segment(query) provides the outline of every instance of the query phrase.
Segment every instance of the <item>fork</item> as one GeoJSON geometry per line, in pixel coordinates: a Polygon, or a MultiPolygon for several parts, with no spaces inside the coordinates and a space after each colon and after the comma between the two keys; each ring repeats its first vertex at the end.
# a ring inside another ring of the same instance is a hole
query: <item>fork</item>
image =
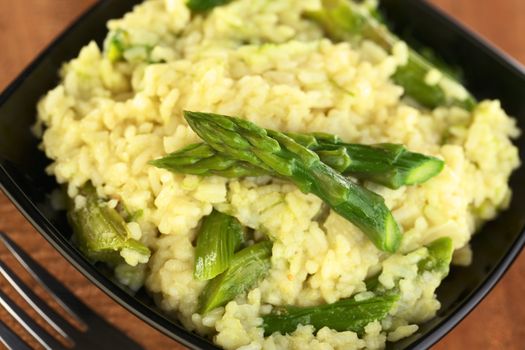
{"type": "MultiPolygon", "coordinates": [[[[0,260],[0,271],[3,276],[25,300],[63,339],[68,345],[63,344],[45,330],[3,292],[0,289],[0,305],[20,323],[26,331],[32,335],[45,349],[52,350],[79,349],[94,349],[98,350],[109,349],[139,350],[143,348],[98,315],[74,295],[19,247],[4,233],[0,231],[0,240],[8,250],[29,273],[56,301],[82,328],[77,328],[49,306],[22,281],[4,262],[0,260]]],[[[8,349],[27,350],[32,350],[18,335],[11,330],[0,320],[0,340],[8,349]]]]}

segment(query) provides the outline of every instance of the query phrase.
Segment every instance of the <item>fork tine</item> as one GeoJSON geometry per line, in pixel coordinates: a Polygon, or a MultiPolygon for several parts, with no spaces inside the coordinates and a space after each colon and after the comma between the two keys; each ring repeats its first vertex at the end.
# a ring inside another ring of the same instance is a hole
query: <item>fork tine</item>
{"type": "Polygon", "coordinates": [[[49,273],[38,264],[9,238],[5,233],[0,231],[0,239],[11,253],[12,253],[24,268],[31,274],[34,279],[38,281],[57,302],[57,303],[80,323],[84,326],[87,326],[81,316],[87,317],[86,316],[94,314],[89,308],[69,291],[49,273]]]}
{"type": "Polygon", "coordinates": [[[8,312],[23,326],[25,330],[29,333],[46,349],[51,350],[61,349],[65,350],[66,348],[50,335],[27,314],[2,291],[0,289],[0,305],[8,312]]]}
{"type": "Polygon", "coordinates": [[[71,336],[77,335],[79,333],[77,329],[73,327],[68,323],[54,310],[50,307],[35,293],[2,261],[0,261],[0,272],[4,277],[13,287],[26,301],[29,304],[35,309],[40,316],[44,319],[60,334],[65,338],[71,340],[71,336]]]}
{"type": "Polygon", "coordinates": [[[0,319],[0,342],[4,344],[8,350],[31,350],[31,348],[15,333],[3,322],[0,319]]]}
{"type": "MultiPolygon", "coordinates": [[[[81,332],[73,328],[74,333],[66,330],[75,345],[75,349],[97,349],[102,350],[107,349],[112,350],[116,348],[130,350],[142,350],[143,348],[128,336],[98,315],[66,288],[48,272],[36,262],[10,239],[4,232],[0,231],[0,240],[19,262],[31,275],[34,279],[38,281],[59,304],[65,310],[87,329],[81,332]]],[[[51,338],[53,345],[51,349],[66,349],[60,344],[32,320],[27,317],[30,327],[23,325],[35,338],[39,333],[43,334],[45,339],[51,338]],[[35,334],[30,328],[39,330],[35,334]]],[[[10,303],[0,301],[0,302],[6,309],[12,304],[14,305],[8,310],[12,315],[11,309],[18,311],[27,316],[16,304],[10,303]]],[[[18,317],[20,324],[22,318],[18,317]]],[[[2,292],[1,297],[6,296],[2,292]]],[[[45,345],[46,349],[50,348],[45,345]]]]}

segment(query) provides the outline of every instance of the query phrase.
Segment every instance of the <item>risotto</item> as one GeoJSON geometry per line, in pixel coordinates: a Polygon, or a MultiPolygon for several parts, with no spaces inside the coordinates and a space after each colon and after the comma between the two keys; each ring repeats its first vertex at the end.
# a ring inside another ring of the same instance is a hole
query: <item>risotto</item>
{"type": "MultiPolygon", "coordinates": [[[[519,163],[518,152],[510,140],[520,135],[513,119],[504,112],[497,100],[480,101],[471,109],[451,105],[425,109],[404,97],[404,89],[391,78],[399,67],[407,63],[408,47],[399,40],[390,51],[368,39],[356,42],[331,40],[319,25],[303,15],[321,7],[321,0],[236,0],[203,13],[192,13],[183,0],[147,0],[119,19],[109,21],[105,50],[92,41],[62,67],[60,84],[43,97],[38,106],[38,128],[42,133],[42,148],[53,162],[46,170],[65,186],[77,209],[87,205],[80,188],[89,181],[110,208],[125,207],[132,214],[125,224],[130,236],[149,248],[151,256],[124,249],[120,253],[123,259],[115,267],[116,278],[134,290],[144,287],[166,313],[178,319],[187,329],[203,335],[224,349],[382,349],[388,341],[396,341],[417,332],[419,324],[433,317],[441,306],[434,293],[443,278],[438,273],[421,270],[421,264],[429,255],[428,244],[441,237],[450,237],[454,248],[453,264],[468,265],[473,257],[468,242],[477,228],[507,206],[511,195],[507,180],[519,163]],[[404,235],[397,253],[382,252],[356,226],[323,204],[323,200],[285,180],[270,176],[232,178],[175,173],[152,166],[148,162],[201,140],[184,119],[183,110],[210,112],[241,117],[264,128],[295,133],[320,132],[335,134],[345,142],[364,144],[394,143],[445,161],[443,171],[425,183],[393,189],[365,180],[359,183],[382,196],[404,235]],[[259,283],[222,306],[204,314],[198,313],[199,297],[207,282],[194,278],[195,244],[201,220],[214,210],[230,214],[253,233],[255,240],[267,235],[272,242],[270,270],[259,283]],[[263,319],[275,306],[292,305],[306,307],[333,303],[346,298],[365,299],[370,296],[365,281],[374,276],[383,289],[397,288],[399,299],[385,318],[367,323],[362,332],[342,331],[301,323],[293,332],[264,335],[263,319]],[[123,36],[127,46],[112,52],[110,39],[123,36]]],[[[439,72],[427,75],[427,84],[439,79],[439,72]]]]}

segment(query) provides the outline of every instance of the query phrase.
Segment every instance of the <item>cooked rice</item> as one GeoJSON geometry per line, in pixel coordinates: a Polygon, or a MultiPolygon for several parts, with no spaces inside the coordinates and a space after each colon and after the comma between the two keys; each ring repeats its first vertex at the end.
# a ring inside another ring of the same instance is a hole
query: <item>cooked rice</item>
{"type": "MultiPolygon", "coordinates": [[[[134,44],[153,47],[149,63],[143,50],[131,50],[125,54],[126,62],[111,63],[94,41],[83,48],[78,57],[65,64],[61,72],[61,83],[44,97],[38,107],[39,120],[45,125],[42,147],[53,162],[47,171],[67,187],[69,196],[78,198],[78,188],[90,180],[102,196],[123,202],[130,211],[144,211],[130,229],[134,235],[154,251],[146,267],[118,266],[116,276],[135,290],[144,284],[165,311],[176,316],[189,329],[212,337],[215,343],[227,349],[377,349],[417,331],[417,324],[434,316],[440,305],[434,293],[441,279],[434,273],[417,274],[417,262],[427,256],[426,244],[441,236],[450,236],[457,251],[455,262],[469,264],[472,255],[468,246],[470,237],[483,222],[492,218],[510,202],[509,175],[519,164],[518,152],[509,139],[519,136],[514,120],[505,114],[498,101],[482,101],[471,113],[456,107],[422,111],[401,98],[404,91],[389,78],[407,56],[406,46],[399,42],[392,55],[368,40],[358,47],[327,40],[317,26],[301,17],[303,11],[319,7],[319,0],[238,0],[214,10],[208,17],[191,16],[183,0],[148,0],[120,19],[108,22],[109,30],[125,29],[134,44]],[[206,111],[243,117],[261,126],[286,131],[321,131],[337,134],[347,142],[370,143],[388,142],[405,144],[410,150],[441,157],[446,165],[442,173],[424,184],[392,190],[366,182],[366,186],[382,195],[405,233],[400,251],[392,256],[379,251],[355,226],[332,211],[323,223],[315,219],[323,204],[316,196],[301,193],[294,185],[266,177],[227,180],[223,178],[176,174],[148,165],[148,161],[200,140],[183,119],[182,110],[206,111]],[[205,283],[193,279],[194,239],[199,221],[214,208],[235,216],[241,223],[274,240],[270,274],[257,288],[204,316],[196,313],[197,299],[205,283]],[[381,270],[380,282],[387,288],[398,282],[402,299],[385,320],[370,323],[362,336],[352,332],[336,332],[325,327],[315,334],[312,326],[301,326],[292,334],[263,337],[261,315],[271,310],[270,304],[317,305],[356,295],[366,298],[364,279],[381,270]]],[[[440,79],[435,73],[426,78],[431,83],[440,79]]],[[[137,257],[129,256],[130,261],[138,264],[137,257]]]]}

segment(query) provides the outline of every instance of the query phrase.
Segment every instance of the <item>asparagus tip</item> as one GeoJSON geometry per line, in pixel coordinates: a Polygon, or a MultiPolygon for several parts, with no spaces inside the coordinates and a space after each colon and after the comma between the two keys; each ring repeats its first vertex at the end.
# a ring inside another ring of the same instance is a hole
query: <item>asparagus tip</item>
{"type": "Polygon", "coordinates": [[[158,158],[160,159],[156,159],[148,161],[147,164],[157,167],[163,167],[163,165],[162,158],[158,158]]]}

